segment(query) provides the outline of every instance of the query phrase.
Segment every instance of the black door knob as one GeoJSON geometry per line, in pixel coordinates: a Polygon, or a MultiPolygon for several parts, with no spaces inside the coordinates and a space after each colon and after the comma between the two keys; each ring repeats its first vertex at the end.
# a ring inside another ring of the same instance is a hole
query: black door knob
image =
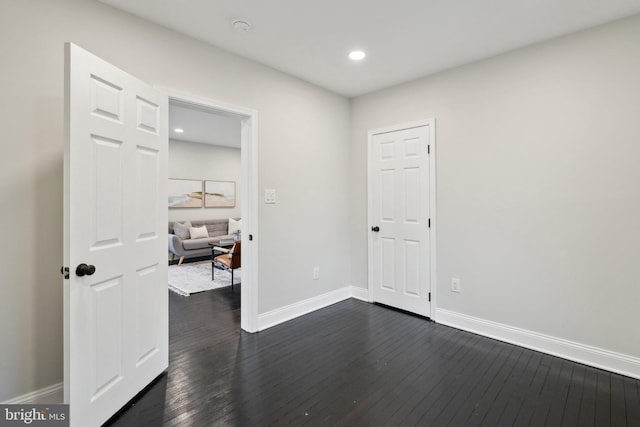
{"type": "Polygon", "coordinates": [[[379,232],[380,229],[379,226],[374,226],[370,228],[372,229],[371,230],[374,232],[379,232]]]}
{"type": "Polygon", "coordinates": [[[80,277],[87,275],[89,276],[94,274],[96,269],[94,268],[96,267],[92,265],[88,265],[84,263],[82,263],[77,266],[76,271],[76,275],[80,277]]]}

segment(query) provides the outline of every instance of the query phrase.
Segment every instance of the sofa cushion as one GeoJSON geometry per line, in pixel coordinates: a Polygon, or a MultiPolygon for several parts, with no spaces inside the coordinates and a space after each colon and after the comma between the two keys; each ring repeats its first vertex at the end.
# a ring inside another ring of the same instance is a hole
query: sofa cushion
{"type": "Polygon", "coordinates": [[[200,227],[191,227],[190,230],[190,238],[193,239],[198,239],[205,238],[209,237],[208,231],[205,225],[200,227]]]}
{"type": "MultiPolygon", "coordinates": [[[[203,220],[190,220],[191,227],[199,227],[205,225],[208,231],[209,237],[216,237],[226,235],[228,235],[228,228],[229,218],[221,218],[223,219],[203,220]]],[[[175,234],[174,225],[175,227],[176,222],[170,221],[168,224],[168,234],[175,234]]],[[[190,235],[185,238],[190,238],[190,235]]],[[[238,220],[240,218],[233,218],[238,220]]]]}
{"type": "Polygon", "coordinates": [[[187,221],[183,222],[174,222],[173,225],[174,234],[181,239],[189,239],[190,237],[190,229],[192,225],[190,221],[187,221]]]}
{"type": "Polygon", "coordinates": [[[230,235],[237,234],[241,227],[241,220],[236,220],[232,218],[229,218],[228,225],[228,234],[230,235]]]}
{"type": "Polygon", "coordinates": [[[193,226],[198,226],[205,225],[208,231],[209,237],[216,237],[220,235],[224,235],[227,234],[228,223],[228,219],[221,219],[217,220],[197,221],[193,221],[193,226]]]}
{"type": "Polygon", "coordinates": [[[191,239],[187,239],[182,241],[185,250],[192,250],[209,248],[209,243],[215,243],[219,240],[216,238],[206,237],[208,238],[191,239]]]}

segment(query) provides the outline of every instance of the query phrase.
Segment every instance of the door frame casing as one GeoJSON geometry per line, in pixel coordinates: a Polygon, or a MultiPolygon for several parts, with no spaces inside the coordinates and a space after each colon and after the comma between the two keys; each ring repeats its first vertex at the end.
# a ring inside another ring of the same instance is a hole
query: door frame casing
{"type": "Polygon", "coordinates": [[[436,146],[435,117],[422,120],[393,125],[368,131],[367,146],[367,240],[367,271],[368,277],[367,282],[368,302],[374,303],[373,290],[373,263],[371,258],[373,251],[373,236],[370,228],[375,225],[372,221],[373,217],[373,181],[374,173],[372,169],[373,159],[373,137],[376,135],[425,126],[429,128],[429,142],[430,146],[429,161],[429,210],[430,226],[429,230],[430,236],[429,241],[429,286],[431,295],[430,308],[430,319],[435,320],[435,310],[437,297],[436,264],[436,235],[437,223],[436,212],[436,146]]]}
{"type": "Polygon", "coordinates": [[[258,195],[258,110],[235,105],[164,87],[155,87],[169,97],[169,102],[174,101],[189,104],[214,111],[234,114],[242,117],[241,124],[241,207],[243,251],[241,298],[241,329],[251,333],[258,332],[258,276],[259,260],[258,243],[256,239],[258,232],[258,214],[259,210],[258,195]],[[252,242],[248,237],[252,235],[252,242]]]}

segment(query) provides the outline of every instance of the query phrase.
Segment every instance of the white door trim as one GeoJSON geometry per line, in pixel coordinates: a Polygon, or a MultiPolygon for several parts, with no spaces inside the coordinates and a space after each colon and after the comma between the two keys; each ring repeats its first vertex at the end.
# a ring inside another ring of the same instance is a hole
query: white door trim
{"type": "Polygon", "coordinates": [[[258,274],[259,268],[258,243],[255,239],[258,234],[258,214],[259,210],[258,195],[258,111],[253,109],[234,105],[163,87],[155,87],[160,91],[166,94],[169,99],[210,109],[242,116],[241,127],[241,189],[242,206],[241,206],[243,250],[241,298],[241,329],[252,333],[258,331],[258,274]],[[249,236],[253,236],[253,240],[249,243],[249,236]]]}
{"type": "Polygon", "coordinates": [[[377,129],[369,130],[367,143],[368,159],[367,171],[368,175],[367,179],[368,205],[367,231],[368,251],[368,277],[367,281],[368,285],[368,302],[374,302],[373,295],[373,266],[370,257],[373,250],[373,242],[371,230],[372,224],[371,219],[373,215],[372,197],[373,193],[372,148],[372,140],[375,135],[424,126],[428,126],[430,139],[430,153],[429,157],[430,175],[430,191],[429,205],[431,225],[430,232],[430,246],[429,250],[430,256],[430,288],[431,296],[430,307],[431,319],[435,321],[437,296],[436,293],[437,286],[436,277],[436,240],[437,220],[436,216],[437,212],[436,205],[436,157],[435,118],[429,118],[424,120],[394,125],[377,129]]]}

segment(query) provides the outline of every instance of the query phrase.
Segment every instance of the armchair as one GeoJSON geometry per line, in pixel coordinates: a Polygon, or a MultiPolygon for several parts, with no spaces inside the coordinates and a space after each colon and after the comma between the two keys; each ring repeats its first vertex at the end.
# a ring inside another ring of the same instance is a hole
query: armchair
{"type": "MultiPolygon", "coordinates": [[[[231,287],[233,292],[234,269],[241,268],[241,242],[240,240],[235,243],[233,247],[229,252],[222,255],[217,256],[213,259],[214,267],[217,266],[231,272],[231,287]]],[[[212,275],[214,275],[213,271],[215,271],[215,267],[212,271],[212,275]]]]}

